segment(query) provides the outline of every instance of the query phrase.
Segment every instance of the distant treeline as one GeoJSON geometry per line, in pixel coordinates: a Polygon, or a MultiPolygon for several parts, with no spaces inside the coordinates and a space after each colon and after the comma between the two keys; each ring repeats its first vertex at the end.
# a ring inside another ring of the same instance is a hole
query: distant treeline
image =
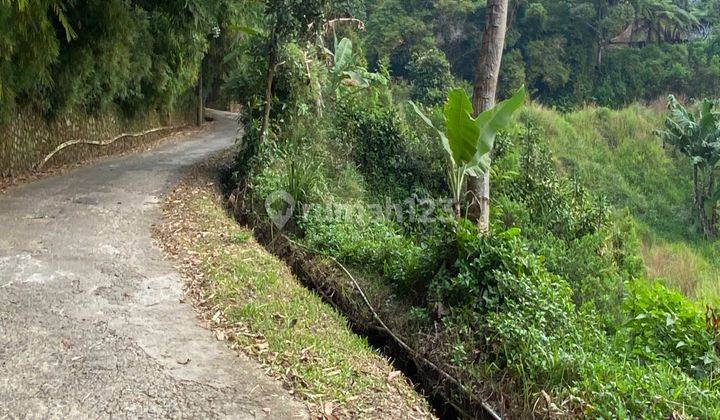
{"type": "MultiPolygon", "coordinates": [[[[130,113],[149,108],[168,111],[196,83],[202,59],[218,35],[226,43],[203,65],[208,66],[207,88],[216,94],[228,69],[219,69],[231,48],[224,23],[228,16],[257,8],[257,3],[237,0],[0,0],[0,121],[20,105],[31,104],[50,117],[77,105],[98,113],[111,102],[130,113]]],[[[505,97],[524,82],[536,100],[563,108],[591,102],[616,107],[638,100],[651,100],[670,92],[693,98],[720,96],[720,1],[660,0],[519,0],[510,2],[508,29],[499,93],[505,97]]],[[[350,37],[373,69],[385,66],[393,76],[408,80],[429,99],[445,97],[440,91],[449,86],[445,66],[457,80],[473,82],[485,15],[485,1],[469,0],[346,0],[333,2],[327,18],[356,17],[364,23],[365,31],[350,37]]],[[[255,22],[263,16],[255,16],[247,22],[255,22]]],[[[337,25],[340,33],[349,26],[337,25]]]]}
{"type": "MultiPolygon", "coordinates": [[[[506,96],[524,83],[529,87],[534,98],[546,104],[567,108],[589,102],[618,107],[637,100],[651,100],[670,92],[696,98],[720,95],[720,41],[717,30],[720,19],[720,1],[664,0],[516,0],[510,2],[506,47],[501,74],[501,95],[506,96]]],[[[348,0],[340,2],[345,13],[362,19],[366,24],[366,32],[355,42],[361,44],[371,66],[387,65],[394,76],[402,76],[414,82],[413,62],[419,59],[428,62],[427,55],[434,51],[448,59],[454,77],[473,82],[485,15],[485,2],[468,0],[348,0]]]]}

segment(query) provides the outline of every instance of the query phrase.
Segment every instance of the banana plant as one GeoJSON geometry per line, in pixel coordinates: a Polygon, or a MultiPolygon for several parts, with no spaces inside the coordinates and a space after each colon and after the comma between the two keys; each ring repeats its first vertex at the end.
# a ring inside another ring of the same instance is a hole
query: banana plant
{"type": "Polygon", "coordinates": [[[380,86],[387,84],[387,79],[380,74],[367,71],[367,69],[356,65],[353,59],[353,43],[347,38],[342,38],[339,42],[336,41],[334,47],[335,51],[330,53],[334,58],[334,63],[330,70],[333,89],[336,90],[342,85],[362,89],[380,86]]]}
{"type": "Polygon", "coordinates": [[[674,96],[670,95],[668,102],[668,106],[670,113],[665,122],[665,130],[656,131],[657,135],[665,142],[670,144],[690,158],[693,166],[694,202],[700,228],[703,234],[708,237],[718,234],[718,208],[720,204],[720,186],[717,181],[720,170],[720,112],[717,111],[717,102],[706,99],[699,105],[697,114],[693,113],[680,103],[674,96]]]}
{"type": "Polygon", "coordinates": [[[427,117],[415,103],[410,102],[413,108],[423,121],[437,132],[448,158],[449,166],[447,173],[448,183],[452,191],[453,206],[456,217],[461,218],[461,204],[463,196],[463,189],[468,176],[478,177],[490,170],[490,154],[493,149],[495,138],[498,132],[508,127],[513,114],[523,105],[526,99],[526,91],[524,85],[512,97],[481,113],[477,117],[473,117],[474,110],[470,99],[464,89],[458,88],[450,91],[446,102],[443,108],[444,130],[437,129],[432,121],[427,117]]]}

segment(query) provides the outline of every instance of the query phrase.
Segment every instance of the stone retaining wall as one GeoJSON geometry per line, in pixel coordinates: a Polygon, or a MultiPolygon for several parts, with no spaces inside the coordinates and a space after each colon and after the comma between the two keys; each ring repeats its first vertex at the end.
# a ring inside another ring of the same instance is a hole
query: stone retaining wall
{"type": "MultiPolygon", "coordinates": [[[[0,126],[0,178],[13,177],[30,173],[40,161],[62,143],[76,139],[99,140],[108,140],[122,133],[139,132],[160,126],[180,126],[192,123],[194,117],[185,113],[179,113],[168,118],[162,118],[156,113],[135,118],[127,118],[117,110],[112,110],[99,116],[93,116],[81,110],[47,120],[38,112],[26,108],[18,112],[15,117],[0,126]]],[[[110,146],[72,145],[56,154],[45,167],[50,168],[131,150],[144,143],[151,142],[168,134],[162,131],[139,137],[120,139],[110,146]]]]}

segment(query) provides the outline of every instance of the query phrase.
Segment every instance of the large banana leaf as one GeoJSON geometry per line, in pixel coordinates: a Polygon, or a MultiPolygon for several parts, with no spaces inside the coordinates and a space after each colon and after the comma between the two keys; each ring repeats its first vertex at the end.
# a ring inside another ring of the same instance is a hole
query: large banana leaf
{"type": "Polygon", "coordinates": [[[459,167],[465,167],[468,172],[476,176],[489,169],[489,154],[494,146],[494,141],[498,132],[504,129],[509,125],[513,113],[523,105],[526,99],[526,92],[523,86],[509,99],[482,113],[475,118],[472,117],[473,109],[470,99],[464,89],[455,89],[450,92],[446,103],[443,109],[445,128],[444,132],[436,128],[431,121],[419,108],[416,104],[410,102],[415,111],[424,122],[436,130],[447,153],[453,165],[459,167]]]}
{"type": "Polygon", "coordinates": [[[460,88],[449,92],[448,99],[444,106],[443,110],[445,121],[445,134],[451,154],[452,160],[460,166],[466,165],[472,161],[478,151],[480,137],[481,133],[481,128],[472,117],[473,107],[471,102],[465,90],[460,88]]]}
{"type": "Polygon", "coordinates": [[[479,176],[479,172],[485,172],[489,170],[489,161],[490,153],[494,147],[494,143],[497,133],[507,128],[511,121],[512,116],[519,108],[523,106],[526,100],[526,91],[523,85],[512,97],[499,103],[494,107],[482,113],[475,119],[475,123],[481,128],[480,139],[474,159],[470,162],[469,167],[470,172],[475,176],[479,176]]]}
{"type": "Polygon", "coordinates": [[[706,164],[712,167],[720,160],[720,115],[716,110],[716,105],[713,101],[705,100],[699,105],[699,112],[697,116],[677,101],[675,97],[671,95],[669,99],[670,117],[665,120],[665,131],[657,131],[658,135],[665,141],[676,147],[693,160],[694,164],[706,164]]]}
{"type": "Polygon", "coordinates": [[[671,144],[684,154],[688,156],[699,175],[695,180],[696,201],[701,199],[705,204],[704,209],[706,216],[711,217],[714,210],[720,200],[720,189],[715,184],[714,179],[720,160],[720,114],[717,110],[717,103],[707,99],[700,103],[697,115],[683,105],[671,94],[669,101],[670,116],[665,120],[665,130],[656,132],[665,142],[671,144]],[[711,188],[715,190],[705,191],[711,188]]]}
{"type": "Polygon", "coordinates": [[[336,44],[335,48],[333,73],[340,74],[345,71],[348,70],[352,63],[353,49],[352,43],[348,38],[343,38],[336,44]]]}

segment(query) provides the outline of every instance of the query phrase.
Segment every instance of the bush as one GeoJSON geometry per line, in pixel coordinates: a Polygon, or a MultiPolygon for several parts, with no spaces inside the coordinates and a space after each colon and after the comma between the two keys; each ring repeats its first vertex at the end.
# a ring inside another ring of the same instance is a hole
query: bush
{"type": "Polygon", "coordinates": [[[498,378],[478,380],[506,380],[509,372],[515,385],[527,399],[519,409],[531,411],[538,406],[527,396],[544,389],[567,412],[580,416],[621,417],[666,417],[676,413],[704,417],[717,415],[720,411],[718,390],[712,381],[717,367],[713,341],[705,331],[701,311],[684,298],[657,285],[649,285],[642,279],[633,284],[633,292],[623,307],[630,321],[614,336],[601,331],[602,323],[595,311],[578,309],[573,302],[573,292],[566,280],[549,272],[539,257],[531,253],[516,229],[492,236],[479,236],[475,225],[460,223],[457,229],[458,259],[455,264],[456,274],[438,276],[431,286],[431,298],[449,308],[449,315],[442,319],[447,328],[465,332],[459,335],[463,341],[455,346],[455,361],[469,367],[477,357],[477,346],[481,346],[487,373],[498,378]]]}
{"type": "Polygon", "coordinates": [[[376,102],[359,102],[352,104],[343,104],[338,110],[338,136],[342,139],[343,143],[351,148],[351,158],[358,166],[369,185],[378,197],[387,196],[404,200],[410,197],[411,193],[419,188],[435,192],[443,190],[443,161],[439,149],[427,146],[428,140],[417,137],[394,106],[381,104],[376,102]]]}
{"type": "Polygon", "coordinates": [[[424,300],[423,292],[429,279],[437,269],[446,251],[446,245],[442,237],[409,238],[403,235],[400,228],[393,223],[370,213],[363,207],[355,207],[340,204],[333,206],[328,203],[324,206],[314,206],[304,216],[300,224],[305,234],[304,240],[308,245],[321,252],[326,252],[346,263],[361,267],[365,270],[380,274],[394,287],[397,292],[424,300]]]}
{"type": "Polygon", "coordinates": [[[412,83],[411,98],[414,100],[429,106],[438,105],[444,102],[447,96],[447,93],[453,85],[453,77],[450,71],[450,64],[442,51],[432,48],[414,54],[412,59],[407,66],[408,78],[412,83]]]}
{"type": "Polygon", "coordinates": [[[715,352],[716,345],[715,338],[707,331],[702,310],[678,293],[669,290],[659,283],[649,283],[645,281],[632,282],[631,294],[625,302],[625,308],[628,320],[620,335],[622,341],[626,343],[631,353],[648,362],[665,361],[682,369],[695,378],[706,378],[717,372],[719,360],[715,352]]]}
{"type": "Polygon", "coordinates": [[[625,282],[643,274],[642,260],[638,257],[639,245],[632,221],[612,213],[610,207],[602,198],[592,194],[575,180],[561,176],[554,168],[553,157],[547,143],[539,139],[539,132],[530,124],[526,127],[519,126],[499,142],[495,162],[495,195],[497,203],[493,209],[497,230],[519,227],[531,251],[543,257],[548,271],[567,279],[572,288],[574,302],[577,306],[595,310],[603,320],[604,328],[613,332],[622,320],[621,309],[625,282]]]}

